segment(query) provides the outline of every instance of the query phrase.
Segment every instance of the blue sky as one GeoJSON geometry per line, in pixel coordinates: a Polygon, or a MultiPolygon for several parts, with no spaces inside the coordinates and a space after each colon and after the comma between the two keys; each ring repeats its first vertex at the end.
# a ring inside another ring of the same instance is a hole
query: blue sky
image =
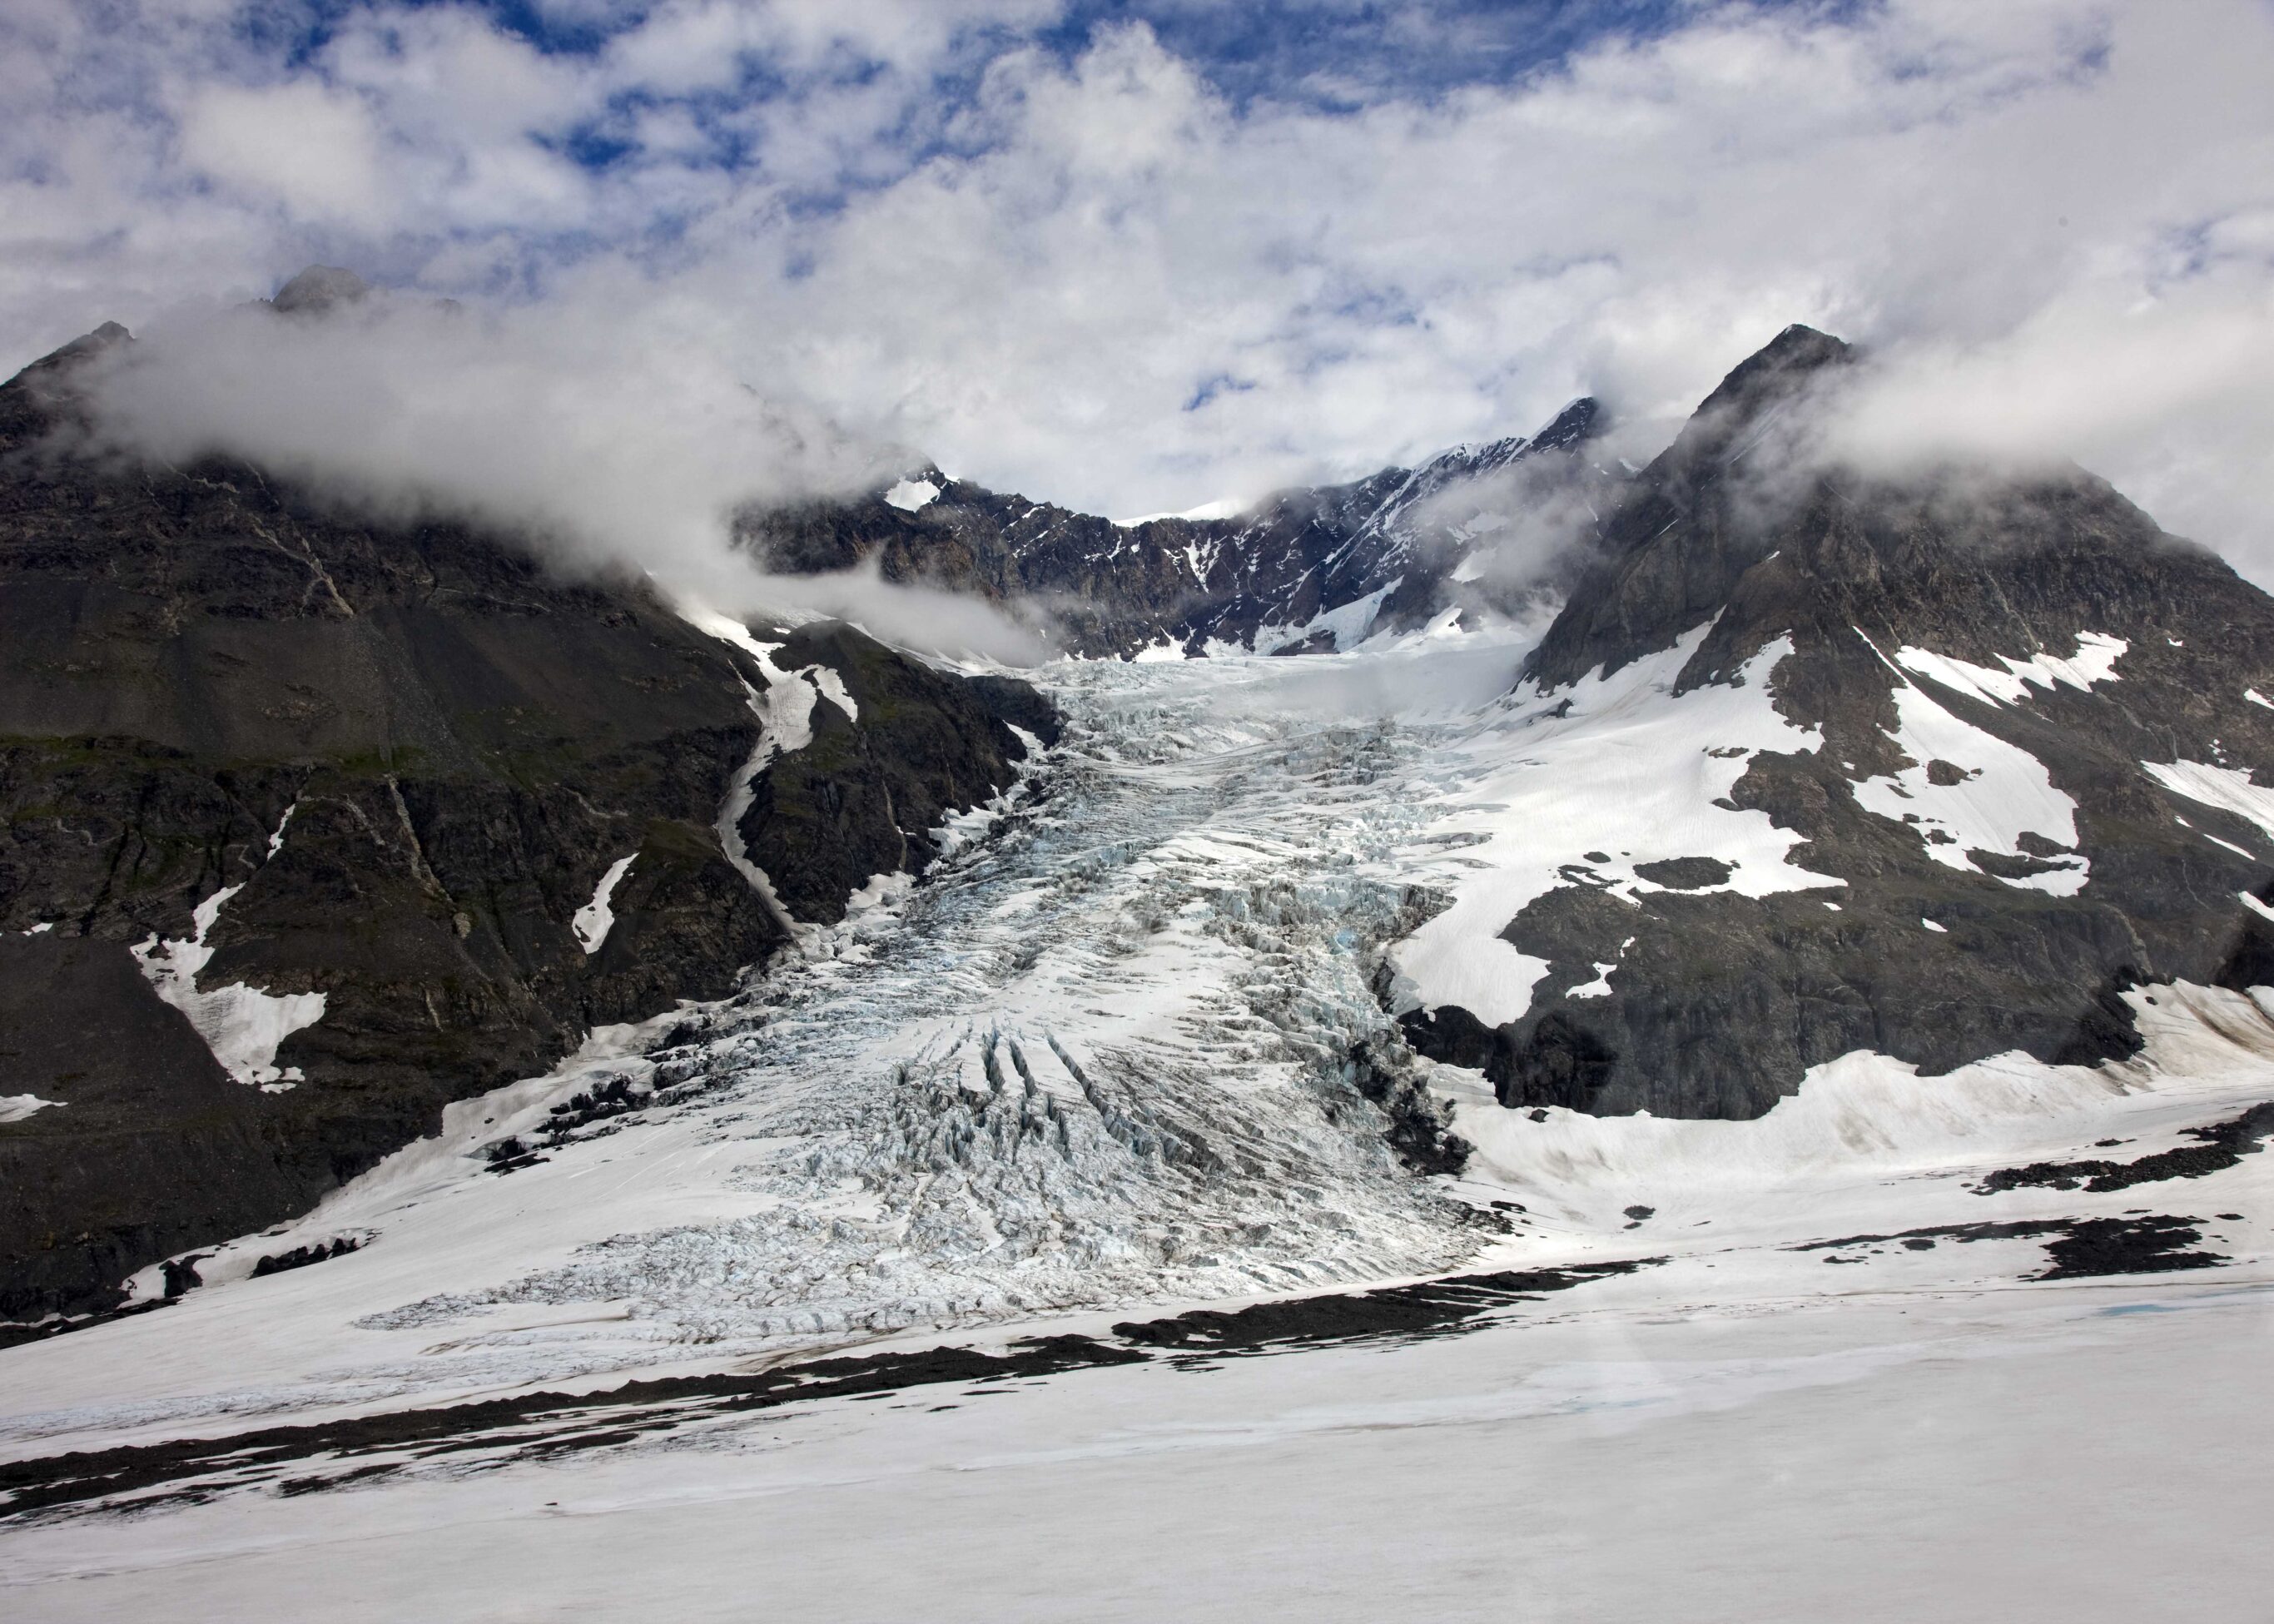
{"type": "MultiPolygon", "coordinates": [[[[402,420],[365,428],[378,444],[430,447],[481,437],[489,464],[539,458],[530,440],[650,436],[703,503],[742,465],[798,489],[843,476],[830,456],[807,466],[704,436],[759,434],[734,402],[819,426],[800,442],[910,447],[960,474],[1107,513],[1171,510],[1423,456],[1450,442],[1529,431],[1575,393],[1606,395],[1645,455],[1730,365],[1793,320],[1871,344],[1909,380],[1894,437],[1958,422],[2022,455],[2073,455],[2111,474],[2173,527],[2272,559],[2274,124],[2274,10],[2263,0],[2195,0],[2181,12],[2139,0],[1867,0],[1781,6],[1716,0],[1271,0],[1247,5],[1087,0],[11,0],[0,19],[0,365],[18,365],[108,318],[162,340],[318,261],[350,266],[409,298],[448,296],[480,319],[418,379],[386,378],[402,420]],[[498,401],[480,425],[448,417],[452,400],[498,401]],[[576,415],[631,401],[636,420],[576,415]]],[[[181,410],[218,422],[233,409],[184,386],[181,410]]]]}
{"type": "MultiPolygon", "coordinates": [[[[1267,0],[1233,5],[1205,0],[1071,0],[1066,4],[974,8],[941,34],[918,71],[884,39],[849,29],[805,61],[758,47],[740,52],[733,71],[693,91],[630,81],[619,87],[581,124],[548,132],[549,146],[595,173],[637,161],[639,150],[621,125],[654,108],[683,109],[714,137],[702,159],[730,172],[764,168],[764,149],[739,129],[740,117],[758,105],[798,105],[818,94],[902,79],[916,102],[898,126],[888,165],[805,177],[796,205],[821,211],[937,155],[969,149],[946,125],[979,94],[989,67],[1009,53],[1033,49],[1073,65],[1103,37],[1139,26],[1193,71],[1237,116],[1262,105],[1299,107],[1330,117],[1393,102],[1430,102],[1470,89],[1505,85],[1554,70],[1577,51],[1660,37],[1697,10],[1669,0],[1267,0]]],[[[501,36],[523,42],[550,59],[593,64],[669,14],[669,6],[415,0],[397,4],[320,1],[247,8],[238,27],[256,53],[282,65],[320,69],[328,47],[387,18],[425,12],[477,15],[501,36]]],[[[1828,17],[1829,0],[1785,0],[1772,9],[1828,17]]]]}

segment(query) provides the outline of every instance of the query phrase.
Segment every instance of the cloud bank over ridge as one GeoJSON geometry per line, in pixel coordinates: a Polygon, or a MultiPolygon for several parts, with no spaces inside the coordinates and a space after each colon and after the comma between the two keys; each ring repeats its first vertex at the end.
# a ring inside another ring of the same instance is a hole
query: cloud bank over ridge
{"type": "Polygon", "coordinates": [[[1654,450],[1726,368],[1794,320],[1868,345],[1888,371],[1855,429],[1875,447],[1972,442],[2023,457],[2074,456],[2264,581],[2274,573],[2274,11],[2251,0],[2168,8],[2068,3],[1609,6],[1593,33],[1568,25],[1569,8],[1283,4],[1234,41],[1180,2],[1094,11],[1038,0],[846,7],[692,0],[623,8],[586,0],[522,10],[131,0],[102,13],[66,0],[23,0],[0,25],[0,323],[13,366],[109,316],[200,358],[138,407],[150,436],[270,377],[200,343],[225,329],[197,299],[258,297],[312,259],[351,265],[406,292],[463,300],[459,327],[316,371],[263,350],[281,378],[331,376],[331,401],[277,386],[239,427],[271,449],[352,428],[378,483],[402,477],[524,507],[576,492],[576,521],[635,553],[644,536],[700,522],[728,485],[792,494],[865,477],[873,447],[913,447],[963,477],[1109,514],[1177,510],[1525,429],[1583,390],[1611,400],[1637,457],[1654,450]],[[1555,48],[1527,56],[1495,15],[1555,48]]]}

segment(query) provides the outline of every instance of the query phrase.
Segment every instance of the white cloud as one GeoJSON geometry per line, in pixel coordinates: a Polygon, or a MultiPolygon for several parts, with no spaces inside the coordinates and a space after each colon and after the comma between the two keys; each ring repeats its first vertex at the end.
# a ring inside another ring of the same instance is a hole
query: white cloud
{"type": "Polygon", "coordinates": [[[386,223],[392,214],[395,188],[371,117],[358,98],[315,83],[301,81],[260,88],[208,86],[196,91],[181,116],[182,159],[191,169],[263,202],[273,201],[311,221],[369,227],[386,223]]]}
{"type": "MultiPolygon", "coordinates": [[[[305,64],[265,57],[212,10],[151,6],[99,39],[56,0],[24,0],[0,41],[1,155],[0,311],[25,359],[108,316],[139,324],[189,295],[269,285],[311,258],[352,263],[408,286],[504,301],[498,320],[546,365],[543,421],[581,447],[573,408],[589,398],[605,442],[639,401],[666,440],[745,386],[866,442],[916,445],[962,476],[1107,512],[1171,511],[1534,426],[1574,392],[1606,393],[1638,434],[1663,436],[1736,360],[1797,319],[1882,350],[1892,379],[1855,431],[1898,442],[1944,424],[2017,455],[2074,454],[2156,512],[2274,580],[2269,291],[2274,270],[2274,151],[2263,104],[2274,74],[2274,14],[2258,2],[1899,1],[1843,11],[1698,4],[1664,37],[1598,43],[1552,72],[1419,98],[1373,90],[1352,113],[1263,98],[1236,107],[1139,26],[1103,31],[1070,60],[1020,41],[1050,11],[1035,0],[855,6],[698,1],[654,7],[597,56],[546,56],[456,7],[358,11],[305,64]],[[579,131],[628,145],[614,163],[587,169],[564,155],[579,131]],[[771,92],[754,103],[740,89],[754,65],[771,92]]],[[[389,380],[437,429],[406,432],[401,452],[488,432],[452,408],[452,357],[437,350],[430,373],[389,380]]],[[[480,372],[469,397],[507,406],[502,374],[480,372]]]]}

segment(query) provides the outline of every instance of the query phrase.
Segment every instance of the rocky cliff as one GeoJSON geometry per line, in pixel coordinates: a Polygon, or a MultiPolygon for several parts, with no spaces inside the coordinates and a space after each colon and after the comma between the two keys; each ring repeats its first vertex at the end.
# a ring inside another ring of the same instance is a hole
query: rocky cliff
{"type": "Polygon", "coordinates": [[[374,523],[250,466],[217,458],[181,469],[94,459],[73,449],[77,368],[130,338],[107,326],[0,388],[0,1319],[103,1306],[124,1275],[154,1259],[282,1220],[439,1121],[444,1104],[548,1066],[591,1029],[722,994],[878,872],[922,869],[930,828],[1009,785],[1023,746],[997,709],[1035,724],[1049,708],[1015,682],[977,686],[917,665],[844,627],[809,627],[766,643],[698,630],[638,580],[557,576],[520,539],[459,524],[374,523]],[[820,665],[837,672],[862,719],[826,705],[810,751],[758,750],[769,690],[820,665]],[[730,852],[721,818],[739,778],[751,802],[730,852]],[[772,879],[778,907],[750,880],[753,861],[772,879]]]}

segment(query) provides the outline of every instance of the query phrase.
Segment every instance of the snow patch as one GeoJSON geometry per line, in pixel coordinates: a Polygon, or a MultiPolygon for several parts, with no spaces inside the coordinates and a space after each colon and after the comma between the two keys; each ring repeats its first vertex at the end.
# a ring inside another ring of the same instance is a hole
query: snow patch
{"type": "Polygon", "coordinates": [[[738,826],[754,801],[756,779],[773,758],[776,748],[767,698],[744,680],[742,684],[748,706],[760,723],[760,733],[750,755],[732,776],[714,830],[727,861],[746,879],[779,925],[795,936],[797,929],[764,871],[751,860],[738,826]]]}
{"type": "Polygon", "coordinates": [[[840,673],[826,665],[817,664],[803,669],[799,674],[810,680],[820,695],[836,706],[849,721],[857,723],[859,717],[857,703],[850,694],[840,673]]]}
{"type": "Polygon", "coordinates": [[[937,499],[941,493],[940,487],[930,480],[901,479],[884,492],[884,500],[888,505],[907,512],[918,511],[937,499]]]}
{"type": "Polygon", "coordinates": [[[1515,1188],[1553,1189],[1576,1197],[1592,1186],[1622,1201],[1640,1199],[1667,1209],[1701,1192],[1755,1190],[1803,1200],[1798,1187],[1826,1174],[1894,1176],[1965,1160],[2026,1159],[2034,1139],[2060,1120],[2097,1121],[2112,1101],[2134,1092],[2154,1092],[2164,1076],[2226,1073],[2241,1063],[2261,1079],[2274,1035],[2263,1014],[2240,995],[2179,984],[2127,993],[2150,1047],[2137,1061],[2096,1067],[2050,1064],[2016,1050],[1931,1076],[1892,1056],[1860,1049],[1809,1069],[1797,1092],[1754,1121],[1590,1116],[1552,1106],[1542,1119],[1465,1098],[1457,1109],[1457,1130],[1473,1143],[1495,1181],[1515,1188]],[[2247,1056],[2231,1045],[2244,1034],[2253,1041],[2247,1056]]]}
{"type": "MultiPolygon", "coordinates": [[[[129,950],[161,998],[182,1011],[220,1064],[238,1082],[280,1093],[305,1079],[299,1067],[277,1068],[275,1052],[284,1039],[322,1019],[328,996],[320,992],[275,995],[237,981],[201,991],[196,978],[215,951],[206,941],[222,910],[244,885],[222,887],[193,910],[193,935],[188,939],[162,939],[154,934],[129,950]]],[[[279,850],[296,806],[287,809],[267,846],[271,857],[279,850]]]]}
{"type": "Polygon", "coordinates": [[[591,901],[576,912],[572,918],[572,929],[587,957],[598,951],[613,927],[614,916],[610,905],[614,891],[638,856],[636,850],[614,862],[600,879],[591,901]]]}
{"type": "Polygon", "coordinates": [[[765,643],[756,637],[746,625],[735,618],[712,610],[691,600],[680,600],[674,605],[681,618],[697,629],[742,650],[757,660],[763,668],[772,668],[771,654],[781,644],[765,643]]]}
{"type": "Polygon", "coordinates": [[[1630,902],[1647,886],[1633,871],[1638,862],[1710,855],[1732,866],[1729,891],[1750,897],[1846,883],[1798,868],[1787,860],[1800,836],[1775,826],[1766,812],[1720,806],[1748,768],[1751,751],[1810,749],[1820,735],[1794,726],[1773,706],[1770,678],[1793,646],[1789,636],[1771,642],[1743,666],[1741,684],[1708,685],[1675,696],[1674,680],[1711,628],[1707,622],[1683,635],[1673,647],[1606,675],[1600,668],[1553,696],[1528,681],[1449,751],[1429,838],[1465,841],[1435,864],[1433,882],[1453,893],[1454,903],[1393,950],[1398,1001],[1404,1009],[1458,1005],[1490,1026],[1520,1019],[1548,964],[1506,942],[1500,934],[1532,899],[1571,881],[1562,870],[1585,861],[1610,893],[1630,902]],[[1601,862],[1585,859],[1591,850],[1617,855],[1601,862]]]}
{"type": "Polygon", "coordinates": [[[1993,703],[2009,704],[2021,702],[2031,684],[2050,691],[2059,682],[2088,692],[2095,683],[2116,680],[2115,664],[2129,649],[2127,640],[2090,631],[2079,633],[2077,653],[2066,659],[2042,651],[2023,660],[2003,655],[1994,657],[2007,668],[2003,673],[1909,645],[1898,650],[1895,660],[1905,668],[1954,689],[1993,703]]]}
{"type": "Polygon", "coordinates": [[[1630,936],[1621,944],[1620,958],[1609,962],[1596,962],[1593,966],[1598,974],[1593,981],[1573,987],[1566,994],[1567,998],[1587,998],[1608,996],[1612,989],[1609,978],[1623,959],[1624,951],[1631,948],[1637,938],[1630,936]]]}
{"type": "Polygon", "coordinates": [[[2183,760],[2168,763],[2142,763],[2143,769],[2166,789],[2200,803],[2234,814],[2252,823],[2269,834],[2274,836],[2274,790],[2256,785],[2247,771],[2221,765],[2183,760]]]}
{"type": "MultiPolygon", "coordinates": [[[[1958,718],[1907,679],[1894,692],[1899,719],[1894,741],[1913,763],[1894,775],[1856,782],[1852,792],[1864,809],[1917,831],[1931,858],[1945,866],[1973,873],[1983,872],[1968,853],[1977,849],[2017,859],[2029,856],[2017,844],[2021,836],[2031,833],[2065,848],[2076,844],[2075,801],[2053,786],[2044,765],[2027,752],[1958,718]],[[1935,783],[1931,770],[1936,761],[1960,769],[1963,775],[1956,783],[1935,783]]],[[[2054,869],[2015,877],[1996,876],[2007,884],[2065,897],[2078,893],[2089,878],[2089,863],[2081,856],[2061,858],[2054,869]]]]}
{"type": "Polygon", "coordinates": [[[0,1095],[0,1124],[10,1124],[25,1120],[42,1109],[61,1108],[64,1102],[50,1101],[27,1093],[15,1095],[0,1095]]]}
{"type": "Polygon", "coordinates": [[[1261,655],[1304,643],[1321,632],[1329,634],[1336,651],[1348,651],[1358,647],[1370,634],[1382,602],[1403,583],[1400,576],[1367,594],[1335,608],[1321,612],[1301,625],[1258,628],[1254,651],[1261,655]]]}

